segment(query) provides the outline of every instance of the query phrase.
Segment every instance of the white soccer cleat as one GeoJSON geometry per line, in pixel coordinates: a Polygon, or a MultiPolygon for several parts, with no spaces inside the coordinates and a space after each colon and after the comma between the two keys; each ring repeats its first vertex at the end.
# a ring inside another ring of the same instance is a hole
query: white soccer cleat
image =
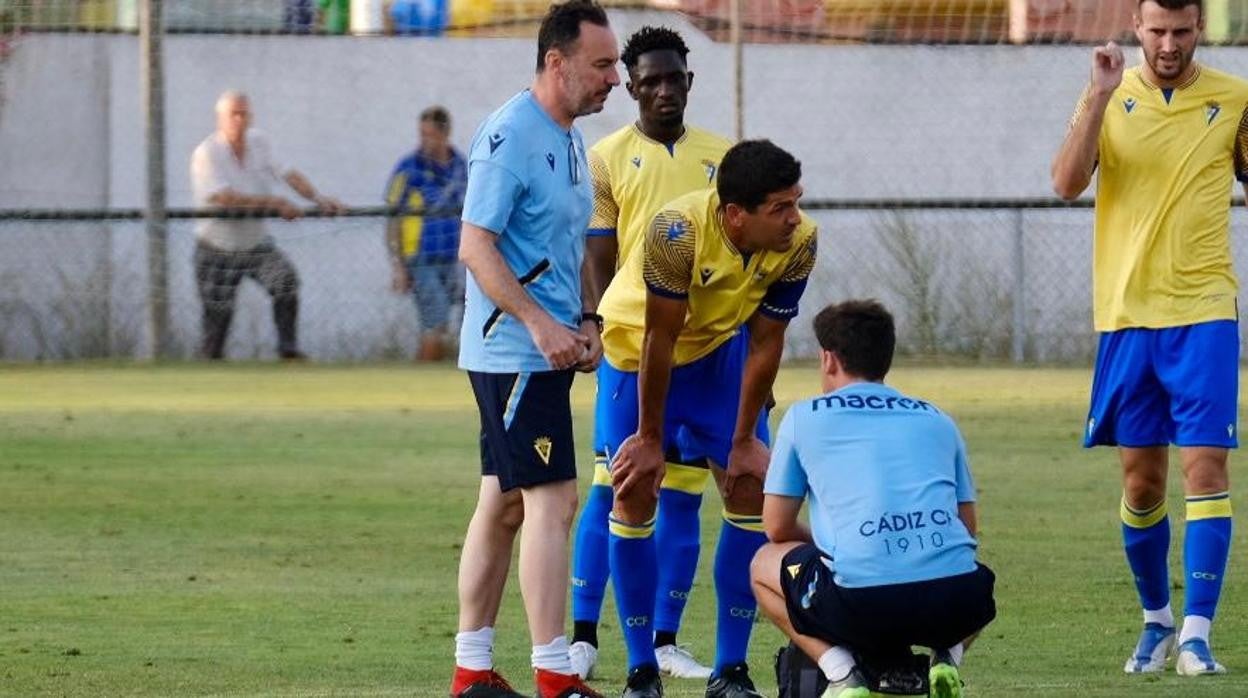
{"type": "Polygon", "coordinates": [[[1153,673],[1165,671],[1167,658],[1172,653],[1176,640],[1175,628],[1151,622],[1145,625],[1133,654],[1127,661],[1124,667],[1125,673],[1153,673]]]}
{"type": "Polygon", "coordinates": [[[709,679],[712,673],[712,668],[701,665],[685,648],[674,645],[665,645],[654,650],[660,670],[664,674],[677,678],[698,679],[709,679]]]}
{"type": "Polygon", "coordinates": [[[583,641],[573,642],[568,651],[573,672],[583,680],[588,680],[592,677],[598,658],[598,649],[590,643],[583,641]]]}
{"type": "Polygon", "coordinates": [[[1175,667],[1176,673],[1183,676],[1196,676],[1221,674],[1226,673],[1226,668],[1213,658],[1207,641],[1198,638],[1194,638],[1186,641],[1180,645],[1175,667]]]}

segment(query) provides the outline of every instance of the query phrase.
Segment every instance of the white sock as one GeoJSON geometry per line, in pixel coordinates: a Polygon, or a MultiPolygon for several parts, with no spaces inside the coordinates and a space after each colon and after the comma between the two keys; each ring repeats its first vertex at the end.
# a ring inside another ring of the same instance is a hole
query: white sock
{"type": "Polygon", "coordinates": [[[568,645],[566,636],[560,635],[547,645],[534,645],[531,654],[531,663],[534,668],[562,674],[572,674],[573,672],[568,652],[568,645]]]}
{"type": "Polygon", "coordinates": [[[455,657],[457,666],[467,669],[481,671],[493,669],[492,653],[494,637],[494,628],[487,626],[477,630],[458,633],[455,637],[456,650],[455,657]]]}
{"type": "Polygon", "coordinates": [[[1199,616],[1190,615],[1185,617],[1179,640],[1180,644],[1191,639],[1200,639],[1208,643],[1211,625],[1211,619],[1199,616]]]}
{"type": "Polygon", "coordinates": [[[962,661],[965,649],[964,643],[959,643],[952,647],[948,648],[947,653],[948,651],[949,656],[955,667],[960,666],[962,661]]]}
{"type": "Polygon", "coordinates": [[[833,646],[820,657],[817,664],[831,683],[835,683],[846,680],[856,665],[852,654],[844,648],[839,646],[833,646]]]}
{"type": "Polygon", "coordinates": [[[1173,628],[1175,624],[1173,615],[1170,604],[1166,604],[1164,607],[1154,610],[1144,610],[1144,623],[1158,623],[1166,627],[1173,628]]]}

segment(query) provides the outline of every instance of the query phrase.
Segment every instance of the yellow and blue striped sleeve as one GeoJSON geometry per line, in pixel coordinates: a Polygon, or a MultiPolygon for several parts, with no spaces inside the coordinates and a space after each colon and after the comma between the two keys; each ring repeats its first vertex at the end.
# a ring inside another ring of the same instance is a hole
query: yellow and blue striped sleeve
{"type": "Polygon", "coordinates": [[[643,243],[643,278],[649,291],[664,297],[682,299],[687,297],[691,285],[694,264],[696,231],[691,221],[679,211],[664,210],[660,212],[653,220],[643,243]]]}
{"type": "Polygon", "coordinates": [[[759,306],[759,312],[773,319],[787,321],[797,316],[799,304],[815,264],[817,253],[817,230],[812,233],[791,258],[780,278],[769,286],[759,306]]]}
{"type": "Polygon", "coordinates": [[[589,166],[593,191],[593,208],[587,235],[592,236],[611,236],[616,234],[619,215],[619,206],[613,195],[610,169],[606,162],[597,151],[591,150],[588,155],[589,166]]]}
{"type": "Polygon", "coordinates": [[[407,187],[407,176],[405,171],[401,169],[397,169],[391,176],[388,184],[386,190],[385,202],[392,207],[397,206],[403,201],[403,194],[407,187]]]}

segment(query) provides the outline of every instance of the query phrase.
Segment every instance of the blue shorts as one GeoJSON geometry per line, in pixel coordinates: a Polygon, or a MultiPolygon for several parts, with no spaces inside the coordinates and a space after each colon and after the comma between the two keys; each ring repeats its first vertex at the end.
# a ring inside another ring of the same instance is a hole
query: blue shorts
{"type": "Polygon", "coordinates": [[[1111,445],[1127,447],[1175,446],[1237,448],[1237,422],[1239,337],[1237,321],[1223,320],[1163,329],[1131,328],[1100,334],[1084,447],[1111,445]]]}
{"type": "Polygon", "coordinates": [[[446,330],[449,323],[451,308],[463,304],[464,271],[454,259],[430,262],[422,261],[416,256],[412,256],[405,262],[413,284],[413,292],[421,331],[446,330]]]}
{"type": "MultiPolygon", "coordinates": [[[[665,409],[663,450],[667,453],[679,454],[681,461],[691,463],[705,457],[722,468],[726,467],[736,423],[745,361],[748,350],[748,336],[742,332],[703,358],[672,370],[665,409]]],[[[636,432],[639,412],[637,386],[638,373],[618,370],[604,360],[599,367],[597,375],[598,388],[595,410],[594,448],[596,453],[611,457],[624,440],[636,432]]],[[[756,434],[765,443],[770,443],[765,407],[760,412],[756,434]]]]}

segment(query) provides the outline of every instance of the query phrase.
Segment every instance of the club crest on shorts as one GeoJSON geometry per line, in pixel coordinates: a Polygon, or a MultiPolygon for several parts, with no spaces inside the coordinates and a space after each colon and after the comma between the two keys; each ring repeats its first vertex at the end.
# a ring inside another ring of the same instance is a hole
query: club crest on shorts
{"type": "Polygon", "coordinates": [[[552,449],[552,441],[549,437],[544,436],[536,438],[533,444],[535,450],[545,465],[549,466],[552,449]]]}

